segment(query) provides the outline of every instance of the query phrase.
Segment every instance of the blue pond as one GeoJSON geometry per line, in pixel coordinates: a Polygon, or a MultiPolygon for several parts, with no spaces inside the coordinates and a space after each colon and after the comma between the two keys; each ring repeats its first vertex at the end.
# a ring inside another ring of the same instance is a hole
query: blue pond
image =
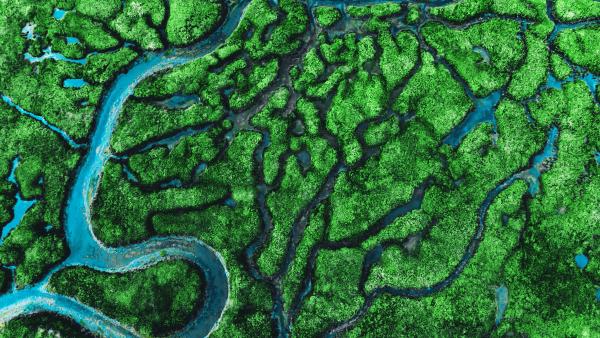
{"type": "Polygon", "coordinates": [[[562,87],[562,82],[557,79],[550,73],[548,73],[546,85],[547,88],[559,89],[559,91],[562,87]]]}
{"type": "Polygon", "coordinates": [[[74,37],[66,37],[66,40],[67,44],[80,44],[80,40],[78,38],[74,37]]]}
{"type": "Polygon", "coordinates": [[[492,122],[495,126],[495,110],[494,108],[498,103],[501,97],[501,90],[491,93],[488,97],[480,98],[475,100],[475,109],[470,113],[466,117],[458,126],[456,126],[444,140],[444,143],[448,144],[454,148],[457,147],[465,136],[480,123],[487,122],[492,122]]]}
{"type": "Polygon", "coordinates": [[[27,40],[34,40],[36,37],[34,32],[35,26],[35,24],[31,23],[27,23],[23,28],[21,31],[22,34],[25,34],[27,40]]]}
{"type": "Polygon", "coordinates": [[[575,256],[575,262],[578,268],[582,269],[586,267],[589,261],[588,257],[583,254],[579,254],[575,256]]]}
{"type": "Polygon", "coordinates": [[[58,20],[62,20],[68,11],[60,9],[59,8],[55,8],[52,15],[54,19],[58,20]]]}
{"type": "Polygon", "coordinates": [[[600,164],[600,152],[596,152],[594,155],[595,159],[598,164],[600,164]]]}
{"type": "Polygon", "coordinates": [[[596,301],[600,301],[600,288],[599,288],[597,289],[596,290],[596,301]]]}
{"type": "Polygon", "coordinates": [[[81,88],[86,85],[87,85],[87,82],[80,78],[76,79],[65,79],[63,82],[63,87],[68,88],[81,88]]]}

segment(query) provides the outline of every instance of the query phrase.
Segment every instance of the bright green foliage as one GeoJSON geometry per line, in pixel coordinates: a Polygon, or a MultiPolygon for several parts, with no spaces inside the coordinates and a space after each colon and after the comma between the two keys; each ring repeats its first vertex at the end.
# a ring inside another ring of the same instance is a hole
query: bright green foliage
{"type": "Polygon", "coordinates": [[[364,30],[371,32],[376,32],[390,29],[391,25],[387,20],[388,18],[397,16],[403,11],[403,6],[397,3],[389,2],[364,6],[358,6],[352,5],[347,8],[347,13],[352,17],[366,19],[363,26],[364,30]]]}
{"type": "Polygon", "coordinates": [[[594,73],[600,73],[600,46],[598,42],[600,38],[600,26],[595,26],[595,27],[566,30],[560,33],[556,40],[556,45],[561,52],[569,59],[576,64],[587,68],[594,73]]]}
{"type": "Polygon", "coordinates": [[[383,144],[394,136],[399,133],[399,125],[398,120],[392,117],[378,124],[370,124],[364,135],[364,139],[366,144],[370,145],[383,144]]]}
{"type": "Polygon", "coordinates": [[[553,10],[557,18],[564,22],[574,22],[597,18],[600,14],[600,5],[597,1],[591,0],[555,0],[553,10]]]}
{"type": "Polygon", "coordinates": [[[467,20],[470,18],[490,10],[490,1],[482,0],[462,0],[450,4],[446,6],[429,9],[432,15],[441,17],[445,19],[459,22],[467,20]]]}
{"type": "Polygon", "coordinates": [[[546,131],[534,128],[527,120],[523,107],[514,101],[502,100],[496,110],[497,128],[498,135],[494,146],[490,133],[492,127],[488,124],[480,125],[476,130],[469,134],[460,146],[449,165],[449,169],[454,179],[459,179],[467,175],[486,187],[483,192],[490,190],[502,180],[506,179],[512,173],[527,166],[529,160],[534,154],[542,149],[546,131]],[[473,172],[473,167],[482,169],[473,172]],[[520,132],[524,130],[528,131],[526,133],[520,132]]]}
{"type": "Polygon", "coordinates": [[[281,110],[285,105],[289,94],[287,90],[281,89],[276,92],[271,96],[268,104],[252,118],[252,124],[257,127],[265,129],[269,132],[270,145],[265,150],[263,155],[264,177],[266,183],[272,184],[279,171],[280,158],[287,148],[288,144],[287,127],[288,129],[289,119],[281,115],[281,110]]]}
{"type": "Polygon", "coordinates": [[[304,277],[307,267],[307,262],[313,246],[324,239],[326,226],[325,221],[325,217],[326,209],[325,205],[321,205],[311,214],[296,253],[296,257],[290,265],[289,272],[286,276],[283,291],[284,304],[287,308],[291,307],[292,302],[300,290],[302,278],[304,277]]]}
{"type": "Polygon", "coordinates": [[[130,48],[123,48],[114,52],[98,54],[90,56],[84,70],[84,78],[86,82],[93,83],[103,83],[112,79],[124,68],[131,62],[133,61],[138,54],[130,48]]]}
{"type": "Polygon", "coordinates": [[[77,299],[134,328],[143,335],[147,336],[161,334],[183,326],[201,303],[204,292],[204,287],[201,274],[190,264],[180,261],[168,261],[159,263],[143,270],[119,274],[109,274],[82,267],[64,269],[55,275],[50,282],[50,286],[53,290],[77,299]]]}
{"type": "Polygon", "coordinates": [[[340,11],[334,7],[320,6],[315,9],[315,15],[320,25],[324,27],[328,27],[334,25],[341,17],[340,11]]]}
{"type": "Polygon", "coordinates": [[[92,0],[76,0],[75,9],[79,12],[91,18],[95,18],[102,20],[106,20],[111,18],[115,16],[117,12],[121,10],[121,1],[117,0],[96,1],[92,0]]]}
{"type": "Polygon", "coordinates": [[[414,114],[428,123],[434,128],[436,136],[440,137],[450,131],[452,127],[459,122],[472,105],[469,101],[463,90],[460,86],[452,77],[449,71],[441,65],[435,65],[430,54],[424,53],[422,56],[422,64],[420,69],[409,81],[405,88],[398,97],[393,107],[396,112],[402,115],[409,114],[414,114]],[[441,91],[444,95],[438,95],[441,91]]]}
{"type": "Polygon", "coordinates": [[[193,0],[169,0],[170,8],[169,18],[166,27],[166,31],[168,40],[175,45],[183,45],[191,43],[200,39],[210,33],[223,19],[224,10],[223,3],[219,0],[203,0],[199,1],[193,0]]]}
{"type": "Polygon", "coordinates": [[[551,55],[550,62],[551,70],[554,75],[557,79],[562,80],[566,79],[572,72],[572,70],[568,64],[560,55],[554,53],[551,55]]]}
{"type": "Polygon", "coordinates": [[[382,31],[378,36],[377,42],[382,50],[380,61],[380,67],[387,84],[388,90],[391,90],[403,81],[411,69],[415,66],[418,55],[418,42],[412,33],[402,32],[398,34],[395,40],[388,31],[382,31]]]}
{"type": "MultiPolygon", "coordinates": [[[[201,210],[204,206],[212,204],[230,194],[236,202],[251,202],[254,197],[254,192],[251,186],[253,179],[251,175],[251,164],[252,148],[247,144],[258,144],[258,137],[256,133],[244,132],[236,137],[233,143],[227,150],[225,159],[214,165],[210,165],[197,178],[195,185],[182,189],[169,189],[159,190],[152,193],[143,193],[141,189],[127,182],[118,165],[112,164],[107,165],[100,188],[98,199],[94,206],[94,223],[98,238],[109,245],[117,245],[138,241],[147,236],[150,230],[147,225],[150,215],[159,212],[176,212],[180,210],[201,210]],[[117,207],[124,212],[118,214],[113,212],[117,207]]],[[[153,169],[159,174],[147,178],[155,183],[160,177],[160,169],[153,169]]],[[[163,165],[162,161],[153,163],[163,165]]]]}
{"type": "Polygon", "coordinates": [[[598,166],[589,166],[591,149],[598,148],[598,125],[597,107],[593,104],[588,90],[581,81],[564,86],[564,91],[551,90],[543,95],[539,106],[534,104],[534,116],[541,116],[542,109],[556,112],[555,119],[561,130],[558,145],[558,158],[549,172],[542,177],[544,194],[533,200],[530,208],[531,225],[525,233],[523,251],[516,254],[507,264],[506,270],[507,280],[513,287],[514,302],[506,311],[506,324],[501,327],[501,332],[512,330],[540,335],[576,335],[582,332],[599,332],[600,329],[593,319],[599,315],[597,304],[588,301],[594,294],[595,288],[588,278],[597,278],[597,274],[586,275],[586,270],[580,271],[576,266],[573,258],[577,253],[586,252],[593,246],[593,228],[597,222],[597,215],[591,205],[598,205],[598,166]],[[540,308],[538,312],[526,320],[522,319],[524,313],[533,308],[540,308]],[[547,273],[552,273],[556,278],[545,279],[547,273]],[[540,304],[554,304],[552,309],[540,304]]]}
{"type": "Polygon", "coordinates": [[[385,3],[368,6],[348,6],[347,11],[351,16],[360,17],[370,16],[379,17],[388,16],[401,13],[402,7],[398,4],[393,3],[385,3]]]}
{"type": "Polygon", "coordinates": [[[527,55],[523,64],[512,76],[511,82],[508,87],[508,92],[516,99],[523,99],[531,96],[535,93],[537,89],[546,79],[549,55],[547,47],[543,40],[540,39],[531,33],[526,33],[527,55]]]}
{"type": "MultiPolygon", "coordinates": [[[[214,337],[269,337],[277,334],[304,337],[321,336],[342,323],[351,324],[339,335],[352,337],[441,336],[597,336],[599,311],[595,298],[600,270],[597,230],[600,183],[596,154],[600,149],[600,111],[592,79],[599,71],[596,1],[494,0],[458,0],[447,4],[422,2],[312,6],[300,0],[250,0],[241,18],[228,18],[229,3],[216,0],[50,1],[18,0],[0,10],[0,29],[7,37],[0,46],[0,91],[25,109],[43,117],[80,143],[87,143],[99,104],[114,79],[151,50],[164,49],[169,57],[176,45],[192,55],[192,44],[206,38],[228,19],[240,19],[238,26],[213,53],[144,78],[125,103],[110,143],[112,154],[104,168],[91,214],[94,234],[108,247],[138,243],[154,236],[193,236],[220,253],[229,274],[229,300],[214,337]],[[530,169],[554,126],[558,127],[557,155],[530,169]],[[390,296],[391,288],[429,288],[445,281],[443,289],[425,297],[390,296]],[[40,58],[48,47],[72,59],[87,59],[85,64],[49,59],[34,63],[22,59],[25,52],[40,58]],[[508,305],[501,321],[495,292],[500,285],[508,289],[508,305]],[[80,89],[62,88],[63,79],[82,78],[89,84],[80,89]],[[585,254],[590,262],[582,270],[575,265],[574,255],[585,254]],[[497,105],[481,110],[491,99],[484,96],[497,91],[501,95],[497,105]],[[36,24],[31,41],[20,31],[26,23],[36,24]],[[446,144],[447,135],[463,135],[457,147],[446,144]],[[70,10],[62,20],[52,18],[54,8],[70,10]],[[490,200],[491,192],[509,179],[511,183],[490,200]],[[554,30],[556,23],[587,22],[554,30]],[[561,82],[544,85],[550,74],[561,82]],[[76,37],[82,42],[67,44],[66,37],[76,37]],[[482,236],[471,242],[481,225],[482,236]],[[468,124],[472,117],[484,122],[468,124]]],[[[0,265],[16,265],[15,280],[19,289],[34,282],[69,255],[62,228],[64,204],[78,161],[89,148],[71,149],[56,132],[0,102],[0,226],[11,221],[16,193],[38,200],[0,245],[0,265]],[[17,155],[16,185],[6,180],[17,155]]],[[[186,263],[170,261],[127,274],[107,274],[75,266],[60,271],[51,279],[51,290],[70,295],[148,336],[168,336],[184,326],[202,303],[202,274],[186,263]]],[[[46,334],[34,330],[54,328],[64,336],[77,336],[77,328],[56,318],[40,316],[8,322],[9,337],[46,334]]],[[[7,267],[0,269],[0,283],[5,293],[12,276],[7,267]]]]}
{"type": "MultiPolygon", "coordinates": [[[[111,27],[122,37],[127,40],[134,42],[144,49],[154,50],[164,47],[158,32],[155,27],[162,23],[165,13],[164,2],[160,0],[138,0],[136,1],[125,1],[123,10],[111,23],[111,27]]],[[[176,5],[179,1],[170,1],[172,9],[177,9],[176,5]]]]}
{"type": "MultiPolygon", "coordinates": [[[[443,332],[448,335],[462,335],[465,330],[475,335],[487,333],[487,324],[479,325],[473,323],[493,323],[495,310],[494,289],[504,283],[502,278],[504,262],[511,256],[517,244],[520,232],[524,226],[525,214],[520,208],[526,189],[525,183],[517,182],[498,195],[491,206],[486,221],[485,235],[476,253],[460,278],[443,292],[436,294],[434,298],[429,297],[411,300],[402,298],[382,297],[377,300],[367,315],[351,333],[350,336],[360,336],[368,333],[385,335],[390,329],[379,324],[395,323],[394,333],[409,330],[418,336],[425,335],[429,332],[443,332]],[[415,313],[429,313],[429,320],[425,321],[415,313]],[[459,302],[455,300],[468,298],[470,302],[459,302]],[[506,218],[507,224],[501,223],[500,218],[506,218]]],[[[426,270],[418,265],[410,265],[414,270],[404,267],[404,261],[416,261],[418,257],[423,255],[427,245],[436,242],[433,238],[422,237],[418,240],[387,248],[383,255],[379,264],[370,274],[369,281],[375,285],[403,285],[410,279],[426,270]],[[403,264],[397,264],[400,258],[403,264]]],[[[409,214],[402,224],[409,228],[396,238],[403,238],[407,231],[419,230],[427,221],[418,215],[409,214]]],[[[509,283],[509,294],[512,298],[512,289],[509,283]]],[[[447,264],[440,264],[434,271],[447,264]]],[[[427,258],[436,259],[436,255],[427,258]]],[[[451,245],[448,250],[454,250],[451,245]]]]}
{"type": "Polygon", "coordinates": [[[258,66],[252,70],[248,77],[239,77],[235,87],[239,89],[233,93],[230,98],[229,103],[231,107],[236,110],[239,110],[248,106],[256,96],[266,88],[276,77],[278,69],[278,61],[274,59],[265,63],[264,66],[258,66]]]}
{"type": "Polygon", "coordinates": [[[359,281],[363,256],[364,252],[359,249],[342,249],[334,251],[321,251],[317,259],[315,275],[316,284],[312,294],[305,304],[301,315],[297,320],[297,334],[301,336],[316,336],[322,329],[351,316],[362,306],[362,297],[355,288],[359,281]]]}
{"type": "Polygon", "coordinates": [[[502,19],[493,19],[471,26],[464,30],[452,30],[440,24],[428,24],[422,28],[427,43],[437,50],[439,56],[446,58],[477,96],[485,96],[504,85],[509,80],[509,75],[524,56],[524,48],[518,37],[519,27],[518,22],[502,19]]]}
{"type": "Polygon", "coordinates": [[[0,248],[0,260],[3,265],[16,265],[15,283],[19,289],[38,280],[48,268],[56,264],[63,259],[67,252],[66,246],[63,240],[59,236],[59,227],[53,231],[44,233],[44,225],[39,223],[49,216],[44,215],[45,208],[42,206],[35,206],[29,210],[21,224],[13,230],[0,248]]]}
{"type": "MultiPolygon", "coordinates": [[[[530,103],[529,106],[532,116],[540,123],[545,126],[555,123],[563,123],[571,126],[574,122],[569,122],[571,118],[578,117],[585,114],[587,115],[589,110],[594,110],[594,104],[591,98],[590,92],[586,85],[581,81],[567,84],[562,91],[549,90],[542,93],[539,101],[530,103]]],[[[588,120],[578,121],[579,122],[586,122],[578,127],[582,128],[591,127],[593,122],[588,120]]]]}
{"type": "Polygon", "coordinates": [[[410,25],[414,25],[414,24],[418,23],[421,18],[421,14],[419,9],[417,5],[411,4],[408,7],[408,11],[406,15],[406,23],[410,25]]]}
{"type": "Polygon", "coordinates": [[[314,48],[307,52],[304,58],[302,66],[302,71],[298,77],[294,82],[295,90],[306,90],[307,86],[315,83],[320,76],[324,73],[325,69],[325,65],[318,55],[317,50],[314,48]]]}
{"type": "Polygon", "coordinates": [[[81,68],[69,63],[59,63],[46,61],[37,66],[37,71],[45,75],[41,77],[35,75],[36,70],[31,67],[26,67],[12,74],[3,94],[10,96],[15,104],[30,112],[44,116],[48,122],[61,128],[74,139],[81,139],[86,137],[91,127],[94,111],[93,105],[100,101],[101,87],[88,84],[80,89],[68,89],[62,87],[62,79],[67,78],[80,78],[83,74],[81,68]],[[83,100],[90,101],[88,106],[80,105],[83,100]]]}
{"type": "Polygon", "coordinates": [[[409,200],[414,189],[429,176],[436,175],[440,168],[440,163],[428,155],[436,147],[437,141],[424,124],[414,123],[402,134],[390,139],[381,149],[380,158],[370,158],[361,169],[347,173],[341,174],[336,183],[331,198],[332,217],[329,237],[333,240],[339,240],[356,235],[367,229],[392,209],[401,205],[409,200]],[[411,161],[400,161],[409,157],[411,161]],[[360,186],[360,191],[356,191],[356,186],[360,186]]]}
{"type": "Polygon", "coordinates": [[[76,32],[76,36],[81,38],[84,44],[88,46],[90,49],[95,50],[104,51],[116,47],[119,43],[117,39],[114,37],[98,23],[93,21],[91,18],[77,15],[66,15],[63,20],[59,22],[59,26],[63,31],[72,32],[76,32]]]}
{"type": "Polygon", "coordinates": [[[121,124],[115,131],[112,141],[112,147],[117,152],[123,152],[135,146],[138,146],[160,135],[168,134],[180,129],[184,129],[198,124],[211,122],[216,120],[221,112],[213,110],[210,106],[200,104],[196,104],[184,110],[170,110],[159,105],[142,102],[137,102],[132,100],[125,104],[119,120],[127,122],[121,124]]]}
{"type": "Polygon", "coordinates": [[[381,77],[375,75],[371,75],[364,71],[360,71],[352,83],[343,82],[338,86],[336,95],[333,99],[331,108],[327,114],[327,127],[332,133],[340,138],[341,144],[345,158],[348,163],[353,163],[359,159],[361,155],[361,150],[357,139],[354,137],[353,132],[360,122],[368,118],[374,117],[382,113],[384,108],[385,93],[381,77]]]}
{"type": "Polygon", "coordinates": [[[18,287],[22,287],[40,278],[45,270],[62,259],[67,251],[62,239],[61,206],[66,193],[65,186],[80,156],[72,151],[67,150],[63,140],[41,124],[20,114],[2,102],[0,106],[0,141],[0,147],[4,150],[0,154],[0,175],[1,179],[0,188],[2,215],[0,224],[4,225],[12,219],[12,208],[15,202],[15,187],[6,180],[12,167],[13,159],[18,156],[21,160],[15,174],[22,196],[27,199],[44,198],[36,203],[26,214],[20,225],[8,234],[0,248],[0,262],[4,265],[16,265],[16,282],[18,287]],[[53,226],[49,232],[43,229],[48,224],[53,226]],[[44,181],[39,183],[42,176],[44,181]]]}
{"type": "Polygon", "coordinates": [[[494,13],[504,15],[517,16],[537,20],[543,20],[546,13],[546,1],[542,0],[460,0],[445,6],[430,8],[430,13],[436,16],[455,22],[463,22],[471,19],[486,13],[494,13]]]}
{"type": "Polygon", "coordinates": [[[260,256],[258,262],[263,270],[270,274],[280,263],[285,251],[287,241],[290,236],[290,230],[302,208],[315,196],[326,175],[335,163],[335,151],[321,138],[303,138],[304,143],[303,147],[308,154],[311,162],[308,169],[303,169],[296,157],[289,157],[283,168],[285,173],[278,189],[267,196],[267,204],[272,215],[275,227],[272,233],[270,243],[260,256]]]}
{"type": "Polygon", "coordinates": [[[194,172],[196,167],[202,162],[206,163],[212,160],[217,154],[218,150],[215,146],[215,137],[216,131],[212,131],[193,136],[187,137],[171,147],[167,146],[158,147],[150,150],[146,153],[136,153],[128,160],[132,171],[139,177],[139,181],[143,184],[157,184],[175,178],[179,179],[184,182],[190,182],[195,178],[194,172]]]}

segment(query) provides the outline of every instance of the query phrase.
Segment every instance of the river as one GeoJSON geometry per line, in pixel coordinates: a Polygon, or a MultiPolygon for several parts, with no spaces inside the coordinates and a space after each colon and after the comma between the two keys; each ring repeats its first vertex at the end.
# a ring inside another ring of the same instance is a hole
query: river
{"type": "MultiPolygon", "coordinates": [[[[141,81],[163,70],[188,63],[212,52],[222,44],[238,25],[250,0],[243,0],[229,8],[225,22],[207,38],[190,47],[159,52],[148,52],[141,55],[127,71],[117,77],[103,97],[89,141],[85,147],[76,143],[58,128],[52,129],[66,140],[73,148],[85,148],[86,152],[80,162],[68,194],[64,215],[66,240],[71,252],[66,260],[54,268],[38,283],[0,296],[0,324],[19,316],[44,311],[54,312],[73,319],[92,332],[108,337],[134,337],[139,335],[133,329],[72,298],[48,292],[48,283],[53,274],[69,266],[83,266],[105,272],[124,272],[145,268],[162,260],[183,259],[195,264],[203,273],[206,281],[206,295],[202,306],[195,318],[173,336],[198,337],[207,336],[216,328],[225,309],[229,295],[229,280],[224,261],[218,252],[196,238],[179,236],[155,237],[142,243],[116,248],[106,247],[94,236],[91,220],[91,205],[98,190],[105,164],[111,156],[109,147],[111,138],[124,104],[141,81]]],[[[368,297],[373,299],[383,292],[412,298],[430,295],[447,287],[459,276],[475,252],[483,236],[486,211],[496,196],[518,179],[526,179],[530,184],[530,193],[535,194],[538,189],[537,180],[541,172],[547,169],[542,163],[556,157],[555,141],[558,136],[558,128],[554,127],[550,130],[546,147],[535,159],[531,168],[515,174],[490,191],[479,211],[479,224],[461,260],[447,278],[427,288],[415,289],[399,289],[386,287],[377,289],[368,297]]],[[[478,123],[493,121],[494,108],[501,97],[502,92],[494,92],[488,97],[476,101],[474,114],[458,126],[445,141],[453,146],[457,146],[462,138],[478,123]]],[[[344,6],[348,4],[362,5],[388,2],[383,0],[349,1],[308,0],[309,7],[320,5],[344,6]]],[[[74,60],[65,58],[47,49],[41,57],[24,56],[30,62],[39,62],[47,58],[84,64],[86,59],[74,60]]],[[[358,314],[329,333],[333,333],[349,327],[368,309],[368,301],[358,314]]],[[[28,24],[24,30],[29,38],[34,38],[34,25],[28,24]]],[[[18,111],[49,126],[45,120],[23,110],[18,111]]],[[[443,5],[453,1],[440,0],[431,1],[429,5],[443,5]]],[[[8,97],[3,96],[4,101],[19,109],[8,97]]],[[[554,37],[556,32],[569,27],[565,25],[555,28],[554,37]]],[[[61,20],[64,13],[59,11],[54,17],[61,20]]],[[[283,308],[273,314],[283,317],[283,308]]],[[[285,335],[286,328],[280,328],[279,334],[285,335]]],[[[595,89],[597,77],[592,81],[595,89]]],[[[311,286],[304,290],[308,295],[311,286]]],[[[399,216],[392,214],[393,219],[399,216]]]]}
{"type": "MultiPolygon", "coordinates": [[[[68,195],[64,213],[66,241],[70,249],[70,254],[65,261],[54,268],[38,283],[0,296],[0,324],[19,316],[45,311],[51,311],[72,319],[92,332],[108,337],[133,337],[138,336],[134,329],[106,316],[99,311],[83,304],[74,299],[48,291],[48,283],[53,274],[69,266],[83,266],[106,272],[125,272],[144,268],[164,260],[175,259],[184,259],[194,264],[203,272],[207,291],[202,307],[194,318],[181,330],[171,336],[200,337],[209,335],[217,326],[227,304],[229,293],[229,280],[224,260],[215,250],[196,238],[179,236],[155,237],[143,243],[117,248],[109,248],[100,243],[93,233],[91,219],[91,205],[97,192],[104,167],[110,156],[110,140],[125,102],[131,96],[136,85],[146,78],[163,70],[188,63],[209,54],[225,42],[239,23],[250,0],[243,0],[229,8],[225,22],[207,38],[189,47],[161,52],[148,52],[139,57],[131,68],[117,77],[103,97],[85,155],[80,163],[68,195]]],[[[59,59],[48,50],[46,57],[59,59]]],[[[72,146],[79,146],[63,134],[72,146]]],[[[8,97],[3,96],[4,102],[12,103],[8,97]]]]}

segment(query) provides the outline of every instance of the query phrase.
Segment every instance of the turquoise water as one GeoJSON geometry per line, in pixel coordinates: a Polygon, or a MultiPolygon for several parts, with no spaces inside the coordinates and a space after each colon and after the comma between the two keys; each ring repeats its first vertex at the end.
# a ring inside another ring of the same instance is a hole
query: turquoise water
{"type": "MultiPolygon", "coordinates": [[[[54,268],[39,283],[0,296],[0,324],[20,315],[44,311],[51,311],[71,318],[93,332],[110,337],[125,337],[138,336],[135,332],[96,310],[67,297],[50,293],[46,289],[52,275],[67,266],[82,265],[98,270],[115,273],[141,269],[165,259],[185,259],[198,266],[204,275],[206,292],[202,307],[185,328],[171,336],[200,337],[208,335],[217,325],[225,308],[229,295],[229,279],[223,258],[210,247],[195,238],[177,236],[152,238],[145,242],[120,248],[108,248],[98,241],[93,232],[90,216],[91,206],[96,195],[105,163],[111,155],[109,146],[111,137],[123,106],[137,84],[144,79],[158,72],[193,61],[213,51],[224,42],[237,26],[248,1],[243,1],[229,10],[226,22],[208,38],[189,48],[160,53],[146,53],[125,73],[118,76],[102,99],[94,129],[91,134],[89,150],[84,156],[69,191],[63,219],[66,239],[71,253],[66,260],[54,268]]],[[[28,112],[13,104],[9,97],[3,96],[3,100],[23,114],[44,122],[49,127],[44,119],[28,112]]],[[[81,87],[83,79],[68,79],[63,83],[67,87],[81,87]]]]}
{"type": "Polygon", "coordinates": [[[4,241],[8,236],[12,230],[16,228],[22,221],[26,213],[33,205],[37,203],[37,200],[24,200],[20,192],[19,185],[16,179],[15,174],[17,168],[20,162],[20,158],[16,157],[13,161],[11,170],[8,179],[9,182],[14,185],[17,189],[16,199],[16,203],[13,208],[13,216],[11,220],[2,229],[0,240],[0,245],[2,245],[4,241]]]}
{"type": "Polygon", "coordinates": [[[87,85],[87,82],[85,81],[81,78],[76,78],[78,79],[65,79],[63,82],[63,87],[68,88],[81,88],[87,85]]]}
{"type": "Polygon", "coordinates": [[[556,159],[557,153],[556,143],[559,133],[557,126],[552,126],[548,136],[547,142],[542,152],[533,158],[533,166],[521,176],[529,183],[529,192],[531,196],[535,196],[539,192],[540,186],[540,179],[541,173],[548,169],[549,164],[548,162],[556,159]]]}
{"type": "Polygon", "coordinates": [[[66,40],[67,44],[80,44],[80,40],[78,38],[74,37],[66,37],[66,40]]]}
{"type": "Polygon", "coordinates": [[[224,202],[225,205],[231,208],[235,208],[237,205],[237,203],[233,198],[229,197],[224,202]]]}
{"type": "Polygon", "coordinates": [[[479,98],[475,99],[475,109],[467,115],[465,119],[450,132],[448,136],[447,135],[443,142],[455,148],[459,145],[463,138],[478,125],[481,123],[490,123],[495,126],[496,122],[495,117],[495,108],[499,101],[502,95],[502,91],[498,90],[483,98],[479,98]]]}
{"type": "Polygon", "coordinates": [[[177,95],[162,101],[158,101],[158,104],[166,107],[170,109],[184,109],[189,107],[201,101],[197,95],[177,95]]]}
{"type": "Polygon", "coordinates": [[[54,19],[58,20],[62,20],[68,11],[60,9],[59,8],[55,8],[52,15],[54,19]]]}
{"type": "Polygon", "coordinates": [[[39,122],[57,134],[68,143],[70,147],[77,148],[81,148],[85,146],[76,142],[63,130],[49,123],[44,117],[37,115],[25,110],[21,107],[13,102],[11,98],[5,95],[2,95],[2,100],[6,103],[11,107],[15,108],[18,112],[39,122]]]}
{"type": "Polygon", "coordinates": [[[27,40],[33,40],[37,37],[36,36],[34,32],[35,28],[35,24],[29,23],[27,23],[23,28],[21,31],[22,34],[25,34],[27,40]]]}
{"type": "MultiPolygon", "coordinates": [[[[31,63],[41,62],[47,59],[69,62],[74,63],[81,64],[83,65],[87,63],[87,58],[78,59],[74,59],[68,58],[63,55],[59,53],[52,52],[51,47],[48,47],[43,50],[43,54],[37,58],[33,56],[28,52],[24,54],[24,58],[31,63]]],[[[89,55],[95,54],[94,52],[89,55]]]]}
{"type": "MultiPolygon", "coordinates": [[[[169,55],[162,53],[147,53],[127,73],[120,75],[105,96],[98,114],[99,120],[91,138],[90,151],[85,156],[70,192],[65,214],[67,239],[72,253],[65,263],[53,270],[43,282],[33,287],[0,297],[0,322],[12,318],[21,313],[31,313],[42,308],[74,318],[92,331],[111,336],[130,336],[136,334],[110,318],[69,298],[48,293],[45,288],[49,275],[65,266],[81,264],[105,271],[122,272],[144,267],[166,258],[161,257],[188,259],[202,268],[208,283],[208,295],[200,315],[191,322],[181,334],[198,337],[211,331],[218,322],[228,296],[228,285],[227,272],[221,257],[205,244],[192,238],[182,237],[158,237],[136,245],[114,249],[104,247],[94,236],[89,214],[104,166],[109,156],[110,137],[118,119],[122,107],[137,83],[156,72],[188,62],[213,50],[233,29],[239,20],[233,20],[229,17],[223,27],[206,44],[197,46],[194,55],[169,55]]],[[[447,286],[460,274],[475,250],[483,232],[485,214],[492,200],[504,189],[518,178],[516,174],[490,192],[480,210],[480,225],[457,269],[442,283],[420,290],[401,291],[410,296],[419,296],[431,294],[447,286]]],[[[495,123],[494,108],[501,96],[498,92],[476,101],[474,110],[454,133],[447,143],[458,145],[463,137],[478,124],[484,122],[495,123]]],[[[534,167],[527,173],[539,179],[539,174],[545,170],[541,165],[550,156],[540,156],[540,160],[534,160],[534,167]]],[[[420,203],[416,198],[413,206],[398,208],[390,213],[388,222],[420,203]]],[[[232,11],[235,19],[240,17],[245,3],[232,11]]],[[[378,3],[382,1],[359,1],[359,3],[378,3]]],[[[174,102],[172,106],[177,107],[181,104],[174,102]]],[[[199,171],[206,168],[199,165],[199,171]]],[[[226,205],[233,202],[225,201],[226,205]]]]}
{"type": "Polygon", "coordinates": [[[501,285],[495,289],[496,309],[496,313],[495,322],[496,326],[500,324],[503,318],[505,311],[507,307],[509,298],[508,295],[508,289],[505,285],[501,285]]]}
{"type": "Polygon", "coordinates": [[[589,261],[588,257],[586,255],[582,254],[579,254],[575,256],[575,262],[578,268],[583,269],[586,267],[589,261]]]}

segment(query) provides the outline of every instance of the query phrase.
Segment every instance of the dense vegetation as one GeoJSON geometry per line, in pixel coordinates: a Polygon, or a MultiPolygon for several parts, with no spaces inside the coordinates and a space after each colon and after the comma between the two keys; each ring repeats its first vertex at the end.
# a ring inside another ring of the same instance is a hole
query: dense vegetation
{"type": "MultiPolygon", "coordinates": [[[[600,147],[600,4],[592,0],[458,0],[446,5],[393,3],[309,7],[302,0],[251,0],[233,34],[216,51],[184,65],[155,74],[140,83],[124,106],[110,144],[114,155],[105,166],[91,216],[95,235],[108,247],[138,243],[154,236],[185,235],[200,239],[222,255],[231,280],[228,306],[214,335],[219,337],[274,336],[279,329],[303,338],[338,332],[350,336],[516,336],[600,336],[600,255],[600,163],[597,158],[600,147]],[[574,260],[578,254],[586,258],[586,265],[574,260]]],[[[5,292],[34,283],[69,254],[61,222],[66,192],[85,147],[103,93],[119,73],[148,51],[187,46],[206,38],[228,19],[229,3],[216,0],[116,1],[67,0],[39,2],[19,0],[14,4],[2,4],[0,27],[10,36],[0,48],[0,93],[12,100],[0,102],[0,225],[8,225],[19,199],[35,201],[19,224],[0,243],[0,284],[5,292]],[[78,63],[48,57],[36,63],[22,59],[25,53],[42,58],[48,48],[78,63]],[[81,78],[87,84],[80,88],[63,88],[63,80],[81,78]],[[30,23],[36,24],[30,40],[21,30],[30,23]],[[56,7],[68,11],[60,20],[52,16],[56,7]]],[[[148,268],[123,274],[108,274],[77,266],[58,271],[51,280],[52,291],[72,296],[148,336],[167,334],[184,326],[200,306],[204,295],[202,273],[183,261],[164,261],[148,268]]],[[[3,328],[9,337],[52,327],[66,335],[76,335],[71,323],[49,316],[14,319],[3,328]]]]}
{"type": "Polygon", "coordinates": [[[0,329],[0,337],[4,338],[43,337],[59,337],[82,338],[90,338],[95,336],[92,333],[83,329],[77,324],[70,320],[51,313],[39,313],[34,315],[19,317],[7,323],[4,327],[0,329]]]}
{"type": "Polygon", "coordinates": [[[141,271],[118,274],[103,273],[86,268],[67,268],[54,275],[51,281],[51,289],[63,294],[73,297],[88,305],[98,309],[105,314],[135,328],[141,335],[148,336],[162,334],[169,332],[184,325],[201,305],[204,292],[202,278],[199,272],[190,264],[179,261],[164,261],[141,271]]]}
{"type": "Polygon", "coordinates": [[[220,0],[170,0],[170,16],[166,26],[166,30],[167,36],[170,42],[176,45],[184,45],[200,39],[210,33],[220,21],[222,21],[225,10],[220,0]]]}

